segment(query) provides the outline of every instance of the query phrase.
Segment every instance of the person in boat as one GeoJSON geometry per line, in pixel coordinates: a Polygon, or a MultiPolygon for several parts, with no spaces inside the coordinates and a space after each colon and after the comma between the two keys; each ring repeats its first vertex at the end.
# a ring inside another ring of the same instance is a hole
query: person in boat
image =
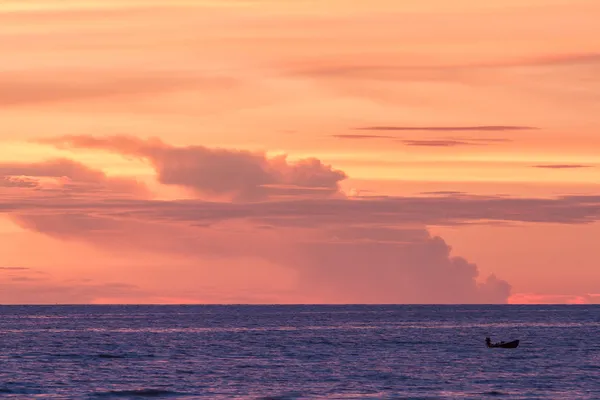
{"type": "Polygon", "coordinates": [[[492,343],[491,345],[491,339],[488,337],[486,337],[486,345],[489,347],[491,347],[492,343]]]}

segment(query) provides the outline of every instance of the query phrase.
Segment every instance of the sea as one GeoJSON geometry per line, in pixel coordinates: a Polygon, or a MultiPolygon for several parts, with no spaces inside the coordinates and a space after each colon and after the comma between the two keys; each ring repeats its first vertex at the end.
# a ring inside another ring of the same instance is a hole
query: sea
{"type": "Polygon", "coordinates": [[[75,305],[71,306],[0,306],[0,397],[20,399],[131,399],[160,398],[183,399],[557,399],[600,399],[600,306],[588,305],[543,306],[521,305],[460,306],[422,305],[370,305],[224,306],[75,305]],[[520,339],[517,349],[486,348],[486,335],[494,342],[520,339]]]}

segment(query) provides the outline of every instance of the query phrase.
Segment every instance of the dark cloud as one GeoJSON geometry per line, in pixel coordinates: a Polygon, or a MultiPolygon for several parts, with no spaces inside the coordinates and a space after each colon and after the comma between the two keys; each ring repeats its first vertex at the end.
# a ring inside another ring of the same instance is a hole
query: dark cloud
{"type": "Polygon", "coordinates": [[[30,270],[30,268],[24,267],[0,267],[0,270],[9,271],[23,271],[30,270]]]}
{"type": "Polygon", "coordinates": [[[534,127],[502,125],[485,125],[483,126],[421,126],[423,127],[415,126],[379,126],[361,127],[355,129],[357,130],[384,131],[514,131],[538,129],[534,127]]]}
{"type": "Polygon", "coordinates": [[[550,169],[572,169],[584,168],[588,168],[592,167],[588,165],[574,164],[546,164],[544,165],[536,165],[532,166],[535,168],[550,169]]]}
{"type": "Polygon", "coordinates": [[[156,170],[159,181],[164,184],[181,186],[192,190],[199,194],[212,198],[240,201],[256,201],[276,197],[283,191],[283,195],[290,194],[290,191],[301,191],[305,196],[326,197],[339,194],[339,182],[346,178],[345,173],[329,166],[314,158],[303,159],[292,163],[288,161],[285,155],[269,158],[263,153],[223,149],[211,149],[201,146],[176,147],[168,145],[157,139],[143,140],[127,136],[116,136],[100,138],[88,136],[67,136],[62,138],[42,140],[43,142],[67,148],[75,148],[79,147],[105,150],[142,158],[148,160],[156,170]]]}

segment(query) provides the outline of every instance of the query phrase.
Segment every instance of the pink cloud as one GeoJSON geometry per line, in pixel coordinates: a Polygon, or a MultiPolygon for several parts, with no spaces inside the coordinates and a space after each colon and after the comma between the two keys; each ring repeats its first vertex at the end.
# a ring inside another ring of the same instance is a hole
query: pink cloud
{"type": "Polygon", "coordinates": [[[339,192],[338,183],[346,174],[314,160],[290,163],[284,158],[267,159],[264,155],[236,150],[210,149],[201,146],[173,147],[156,140],[140,140],[129,137],[98,138],[79,136],[45,141],[60,146],[94,148],[147,159],[156,170],[159,182],[191,188],[201,198],[188,200],[158,201],[137,196],[125,198],[103,174],[66,161],[27,165],[4,165],[0,170],[9,175],[59,176],[66,173],[74,179],[103,183],[108,190],[91,196],[58,196],[53,192],[17,187],[2,188],[13,195],[0,199],[0,210],[9,213],[21,227],[65,240],[79,240],[104,248],[154,253],[181,254],[194,258],[214,257],[225,260],[232,266],[256,258],[295,272],[297,277],[295,298],[311,298],[331,302],[390,303],[502,303],[508,301],[511,291],[510,284],[494,275],[480,278],[477,266],[452,254],[450,246],[441,238],[430,236],[426,225],[455,225],[493,221],[549,222],[574,224],[591,222],[600,219],[600,199],[596,196],[568,196],[551,199],[511,198],[500,196],[472,196],[461,193],[430,197],[366,197],[355,199],[346,198],[339,192]],[[283,199],[270,187],[285,184],[309,190],[327,188],[330,196],[293,196],[283,199]],[[202,199],[206,194],[226,198],[219,201],[202,199]],[[36,196],[27,195],[35,190],[36,196]]]}
{"type": "Polygon", "coordinates": [[[369,230],[365,228],[361,239],[342,241],[327,241],[322,239],[303,243],[296,254],[288,261],[299,271],[303,279],[301,283],[307,285],[314,290],[331,293],[331,297],[336,302],[353,303],[411,303],[415,304],[438,303],[504,303],[509,295],[512,287],[505,281],[501,280],[492,275],[482,282],[477,283],[478,267],[461,257],[451,256],[451,247],[440,237],[431,237],[425,229],[410,230],[406,235],[400,231],[401,240],[397,242],[380,241],[376,235],[370,235],[369,230]]]}
{"type": "Polygon", "coordinates": [[[85,136],[67,136],[56,139],[46,139],[41,142],[54,144],[60,147],[81,147],[111,151],[148,160],[156,170],[158,179],[162,184],[183,186],[205,196],[240,201],[253,201],[288,195],[302,195],[310,197],[326,197],[339,194],[339,182],[347,177],[342,171],[336,170],[314,158],[300,160],[291,164],[285,155],[269,158],[263,153],[223,149],[211,149],[201,146],[176,147],[168,145],[157,139],[143,140],[127,136],[116,136],[104,138],[85,136]]]}
{"type": "Polygon", "coordinates": [[[4,183],[0,187],[14,186],[21,187],[40,188],[40,178],[54,178],[56,182],[55,188],[59,191],[72,193],[76,191],[87,194],[104,191],[114,195],[118,193],[131,193],[141,197],[147,196],[148,192],[145,185],[133,179],[117,177],[109,177],[101,171],[92,169],[80,163],[65,159],[54,160],[36,163],[0,163],[0,177],[4,183]]]}
{"type": "MultiPolygon", "coordinates": [[[[451,249],[440,237],[431,237],[422,222],[395,220],[384,207],[382,215],[378,210],[385,204],[374,199],[365,202],[339,198],[316,197],[281,200],[274,196],[266,201],[248,202],[253,196],[237,196],[236,203],[199,200],[177,201],[159,201],[139,198],[124,198],[105,175],[76,164],[62,161],[37,164],[3,165],[3,173],[30,176],[67,176],[86,182],[102,182],[109,190],[89,196],[58,195],[43,188],[30,198],[27,188],[4,188],[12,193],[0,205],[23,228],[64,240],[84,241],[102,248],[151,253],[182,254],[195,258],[214,257],[230,260],[231,265],[255,258],[295,271],[297,280],[293,298],[311,298],[331,302],[391,303],[450,303],[505,302],[510,292],[510,284],[492,276],[480,282],[477,267],[462,258],[451,255],[451,249]],[[17,200],[16,194],[28,197],[28,201],[17,200]]],[[[284,159],[266,160],[250,153],[224,151],[216,152],[219,162],[239,166],[239,158],[261,166],[268,174],[302,186],[337,188],[337,178],[343,176],[316,160],[290,165],[284,159]]],[[[205,188],[212,180],[199,182],[192,177],[194,172],[201,173],[209,149],[194,147],[183,157],[177,157],[161,146],[151,145],[150,149],[138,150],[148,142],[124,140],[117,148],[131,154],[149,154],[163,182],[183,182],[190,187],[205,188]]],[[[228,192],[247,193],[257,188],[239,180],[228,182],[228,192]]],[[[221,170],[234,172],[238,169],[220,164],[221,170]]]]}
{"type": "Polygon", "coordinates": [[[324,227],[297,229],[285,228],[262,229],[252,224],[232,223],[215,224],[210,227],[181,226],[158,221],[146,222],[115,218],[98,217],[85,214],[66,213],[49,215],[20,214],[14,218],[22,227],[66,240],[86,241],[102,248],[184,255],[200,259],[211,257],[230,260],[232,266],[241,263],[247,264],[248,257],[261,259],[297,272],[297,292],[304,297],[322,299],[327,302],[398,303],[503,303],[510,293],[510,284],[492,276],[478,283],[479,274],[476,266],[462,258],[451,255],[451,249],[440,237],[431,237],[425,229],[396,230],[395,238],[381,228],[363,228],[346,233],[342,227],[331,231],[324,227]]]}
{"type": "Polygon", "coordinates": [[[38,186],[38,182],[33,179],[26,179],[17,177],[9,176],[0,176],[0,187],[14,187],[29,188],[33,188],[38,186]]]}

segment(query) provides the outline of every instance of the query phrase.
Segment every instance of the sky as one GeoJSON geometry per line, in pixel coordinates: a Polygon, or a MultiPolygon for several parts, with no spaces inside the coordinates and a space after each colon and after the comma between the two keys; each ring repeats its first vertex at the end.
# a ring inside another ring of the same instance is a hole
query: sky
{"type": "Polygon", "coordinates": [[[0,0],[0,171],[0,304],[110,303],[460,303],[600,303],[600,151],[600,4],[595,0],[489,0],[484,2],[428,0],[317,1],[233,0],[0,0]]]}

